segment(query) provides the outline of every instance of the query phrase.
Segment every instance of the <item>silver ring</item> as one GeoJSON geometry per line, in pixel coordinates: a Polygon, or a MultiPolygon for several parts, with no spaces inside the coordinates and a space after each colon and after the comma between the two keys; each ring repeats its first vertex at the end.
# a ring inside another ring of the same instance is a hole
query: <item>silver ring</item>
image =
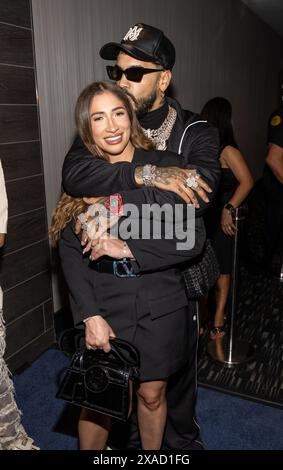
{"type": "Polygon", "coordinates": [[[80,213],[77,218],[80,222],[82,225],[87,222],[87,218],[88,218],[86,214],[84,213],[80,213]]]}
{"type": "Polygon", "coordinates": [[[196,176],[192,175],[191,175],[186,179],[185,184],[188,188],[198,189],[199,187],[197,180],[199,178],[199,174],[197,179],[197,174],[196,176]]]}

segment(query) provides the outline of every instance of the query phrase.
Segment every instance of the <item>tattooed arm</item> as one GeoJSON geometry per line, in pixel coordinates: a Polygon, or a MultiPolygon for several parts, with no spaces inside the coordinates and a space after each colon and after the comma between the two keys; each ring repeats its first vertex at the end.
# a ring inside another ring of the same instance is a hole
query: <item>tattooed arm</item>
{"type": "MultiPolygon", "coordinates": [[[[131,190],[139,188],[143,183],[142,174],[143,170],[143,166],[138,166],[129,162],[119,162],[112,164],[98,158],[90,153],[84,146],[80,138],[77,137],[66,157],[63,165],[62,174],[62,184],[66,193],[74,197],[91,197],[104,196],[124,190],[131,190]]],[[[195,204],[196,200],[193,191],[185,186],[185,181],[188,176],[189,171],[177,167],[176,153],[174,164],[168,164],[166,169],[161,167],[165,166],[158,163],[157,172],[157,179],[154,186],[160,189],[174,192],[182,197],[185,196],[185,202],[195,204]]],[[[209,192],[209,188],[203,180],[198,179],[199,187],[196,192],[206,203],[204,190],[209,192]]]]}
{"type": "MultiPolygon", "coordinates": [[[[211,193],[211,189],[202,178],[198,178],[198,187],[194,190],[186,186],[186,180],[190,175],[195,176],[197,172],[194,170],[187,170],[182,168],[170,166],[168,167],[161,167],[155,166],[155,177],[153,183],[154,187],[164,190],[170,191],[175,193],[184,199],[186,203],[193,203],[197,209],[199,204],[194,192],[196,192],[201,199],[206,202],[210,202],[205,192],[211,193]]],[[[143,184],[143,167],[137,166],[134,173],[136,182],[139,186],[143,184]]]]}

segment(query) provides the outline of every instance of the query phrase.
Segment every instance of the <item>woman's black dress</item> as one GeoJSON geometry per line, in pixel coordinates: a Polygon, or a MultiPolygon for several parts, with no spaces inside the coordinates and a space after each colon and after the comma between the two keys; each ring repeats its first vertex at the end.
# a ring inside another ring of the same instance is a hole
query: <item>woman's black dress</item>
{"type": "Polygon", "coordinates": [[[228,168],[222,168],[219,189],[212,207],[208,214],[206,221],[207,236],[211,239],[219,264],[221,274],[230,274],[232,270],[232,259],[233,241],[234,237],[225,234],[221,227],[221,218],[222,210],[225,204],[228,203],[239,184],[232,171],[228,168]]]}

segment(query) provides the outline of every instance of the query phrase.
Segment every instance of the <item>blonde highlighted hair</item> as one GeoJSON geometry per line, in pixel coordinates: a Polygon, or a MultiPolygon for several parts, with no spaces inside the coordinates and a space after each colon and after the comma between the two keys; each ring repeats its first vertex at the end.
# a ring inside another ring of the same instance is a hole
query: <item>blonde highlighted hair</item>
{"type": "MultiPolygon", "coordinates": [[[[134,109],[128,96],[125,91],[113,83],[107,82],[94,82],[85,88],[81,93],[77,101],[75,109],[75,120],[78,132],[85,147],[95,156],[103,160],[108,161],[107,155],[95,144],[92,133],[90,112],[90,108],[93,97],[107,92],[111,93],[121,100],[129,117],[131,127],[130,140],[134,148],[138,148],[146,150],[153,149],[154,146],[151,140],[145,136],[136,117],[134,109]]],[[[80,213],[85,211],[88,206],[81,198],[74,198],[64,193],[53,212],[51,226],[49,230],[49,236],[53,245],[59,240],[61,232],[71,220],[75,219],[80,213]]]]}

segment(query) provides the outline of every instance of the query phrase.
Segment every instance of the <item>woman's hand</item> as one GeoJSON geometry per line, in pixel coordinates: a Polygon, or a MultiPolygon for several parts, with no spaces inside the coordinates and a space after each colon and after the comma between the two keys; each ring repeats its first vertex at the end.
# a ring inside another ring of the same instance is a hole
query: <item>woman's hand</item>
{"type": "Polygon", "coordinates": [[[134,258],[133,254],[126,243],[109,235],[110,234],[106,234],[102,237],[91,241],[91,250],[90,260],[94,261],[101,257],[106,255],[112,258],[118,259],[129,258],[134,258]]]}
{"type": "Polygon", "coordinates": [[[85,338],[86,348],[89,349],[95,348],[102,349],[106,352],[110,352],[111,348],[109,341],[110,338],[115,338],[115,334],[109,324],[104,320],[102,316],[96,315],[91,317],[85,321],[85,338]]]}
{"type": "MultiPolygon", "coordinates": [[[[210,202],[205,192],[212,192],[211,188],[205,182],[198,174],[197,170],[191,169],[185,169],[177,167],[155,167],[155,173],[154,186],[160,189],[167,190],[175,193],[184,200],[188,204],[194,204],[196,208],[199,208],[199,204],[197,199],[195,193],[205,202],[210,202]],[[194,187],[188,187],[188,178],[196,181],[194,187]]],[[[143,167],[137,167],[135,171],[135,178],[137,183],[141,185],[143,184],[143,179],[142,175],[143,171],[143,167]]]]}
{"type": "Polygon", "coordinates": [[[84,248],[84,252],[90,251],[91,247],[91,241],[101,237],[111,228],[115,226],[122,215],[122,211],[121,207],[116,207],[116,205],[119,201],[119,195],[114,195],[110,197],[90,198],[84,198],[84,201],[89,204],[89,206],[86,212],[79,215],[75,227],[75,233],[79,234],[82,228],[81,244],[84,248]],[[109,205],[114,201],[114,209],[109,205]]]}
{"type": "Polygon", "coordinates": [[[223,208],[221,218],[221,227],[223,231],[226,235],[233,236],[236,232],[236,226],[234,225],[232,216],[229,210],[223,208]]]}

